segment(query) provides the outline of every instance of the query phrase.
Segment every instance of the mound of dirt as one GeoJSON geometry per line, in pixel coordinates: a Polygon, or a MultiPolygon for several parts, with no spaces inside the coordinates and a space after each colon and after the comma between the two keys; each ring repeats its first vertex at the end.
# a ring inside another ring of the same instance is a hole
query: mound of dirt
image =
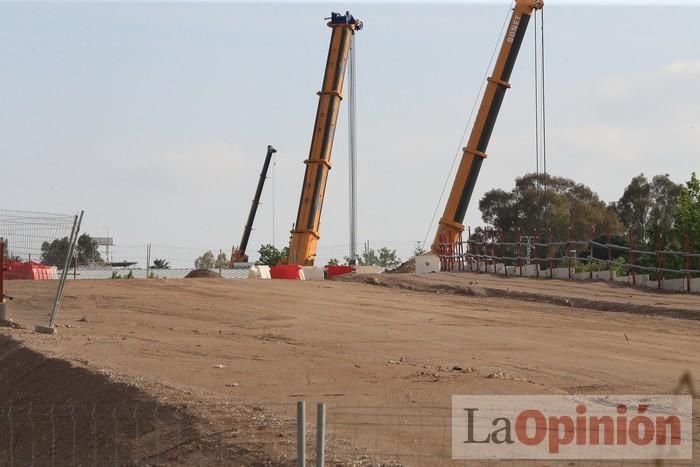
{"type": "Polygon", "coordinates": [[[220,274],[209,269],[194,269],[184,277],[187,278],[219,278],[223,277],[220,274]]]}
{"type": "Polygon", "coordinates": [[[415,256],[393,269],[387,270],[384,272],[391,273],[415,273],[416,270],[415,265],[415,256]]]}

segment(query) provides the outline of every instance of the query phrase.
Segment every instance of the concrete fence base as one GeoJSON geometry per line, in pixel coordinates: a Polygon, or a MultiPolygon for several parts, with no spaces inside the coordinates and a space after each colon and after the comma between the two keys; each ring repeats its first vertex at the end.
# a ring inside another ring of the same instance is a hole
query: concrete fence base
{"type": "Polygon", "coordinates": [[[0,326],[4,327],[11,326],[12,326],[13,322],[7,315],[7,309],[6,304],[7,303],[4,302],[0,303],[0,326]]]}

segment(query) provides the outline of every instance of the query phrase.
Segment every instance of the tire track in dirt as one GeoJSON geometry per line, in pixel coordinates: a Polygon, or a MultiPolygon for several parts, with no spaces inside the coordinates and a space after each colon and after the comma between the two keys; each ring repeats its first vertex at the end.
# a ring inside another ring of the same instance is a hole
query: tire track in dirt
{"type": "Polygon", "coordinates": [[[559,306],[593,311],[616,312],[690,320],[700,320],[700,312],[683,308],[667,307],[634,303],[624,303],[574,297],[567,297],[531,292],[516,291],[490,287],[470,286],[465,286],[453,284],[437,284],[421,283],[412,276],[403,279],[400,275],[385,276],[381,275],[356,275],[339,279],[344,281],[359,282],[371,285],[408,290],[417,292],[434,293],[442,292],[474,297],[484,297],[543,303],[559,306]]]}

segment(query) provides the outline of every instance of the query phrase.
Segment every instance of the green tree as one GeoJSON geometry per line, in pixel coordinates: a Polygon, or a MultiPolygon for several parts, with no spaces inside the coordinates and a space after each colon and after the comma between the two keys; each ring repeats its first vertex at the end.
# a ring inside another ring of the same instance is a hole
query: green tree
{"type": "Polygon", "coordinates": [[[264,265],[272,266],[277,265],[287,260],[289,253],[288,247],[286,247],[281,250],[277,249],[274,245],[270,244],[264,244],[259,248],[258,252],[260,256],[257,264],[264,265]]]}
{"type": "Polygon", "coordinates": [[[651,192],[651,187],[649,182],[643,173],[632,179],[630,183],[625,189],[621,198],[616,202],[612,206],[625,226],[627,233],[632,235],[642,243],[646,243],[647,237],[647,228],[649,220],[649,215],[652,207],[651,192]]]}
{"type": "Polygon", "coordinates": [[[215,263],[215,259],[214,255],[211,250],[208,250],[195,260],[194,264],[196,269],[209,269],[213,268],[215,263]]]}
{"type": "Polygon", "coordinates": [[[651,183],[651,189],[652,207],[647,228],[647,242],[650,242],[657,238],[662,238],[666,244],[677,243],[682,239],[675,235],[674,223],[678,206],[679,199],[683,186],[674,182],[669,178],[668,174],[653,176],[651,183]]]}
{"type": "Polygon", "coordinates": [[[357,264],[364,266],[378,266],[386,268],[391,268],[401,264],[401,259],[397,256],[397,252],[386,247],[382,247],[378,251],[367,247],[361,255],[357,257],[357,264]]]}
{"type": "Polygon", "coordinates": [[[170,265],[168,261],[164,259],[154,259],[153,262],[153,268],[156,269],[170,269],[170,265]]]}
{"type": "Polygon", "coordinates": [[[686,235],[689,242],[690,249],[695,252],[700,252],[700,180],[694,172],[690,179],[682,189],[678,199],[677,210],[675,214],[675,228],[678,238],[685,242],[686,235]]]}
{"type": "Polygon", "coordinates": [[[336,258],[331,258],[330,260],[329,258],[327,265],[332,266],[336,266],[340,264],[340,261],[336,258]]]}
{"type": "Polygon", "coordinates": [[[589,238],[592,225],[598,233],[609,231],[614,234],[621,233],[623,227],[616,213],[588,187],[567,178],[534,174],[527,174],[516,179],[514,188],[509,192],[498,189],[487,191],[478,204],[484,221],[512,237],[515,230],[520,227],[524,233],[529,234],[536,228],[542,233],[545,227],[550,227],[554,239],[567,239],[569,225],[573,227],[573,237],[580,239],[589,238]],[[547,191],[543,189],[546,181],[547,191]]]}
{"type": "Polygon", "coordinates": [[[379,257],[378,265],[382,267],[389,268],[395,267],[401,264],[401,259],[397,255],[396,250],[392,250],[386,247],[378,249],[378,259],[379,257]]]}
{"type": "Polygon", "coordinates": [[[228,258],[225,252],[221,252],[217,257],[214,264],[214,267],[218,269],[219,268],[228,268],[230,263],[228,258]]]}
{"type": "MultiPolygon", "coordinates": [[[[57,266],[63,267],[70,248],[69,237],[64,237],[50,242],[46,241],[41,244],[41,256],[40,260],[42,264],[57,266]]],[[[84,233],[78,238],[75,249],[75,254],[77,257],[79,265],[84,265],[92,263],[103,264],[104,262],[98,250],[96,241],[88,234],[84,233]]]]}
{"type": "Polygon", "coordinates": [[[424,246],[423,242],[419,241],[417,241],[414,249],[413,256],[418,256],[423,255],[427,253],[427,251],[424,247],[424,246]]]}
{"type": "Polygon", "coordinates": [[[668,174],[654,176],[650,182],[642,173],[632,179],[630,183],[625,189],[621,198],[611,205],[624,225],[628,235],[633,235],[640,245],[654,245],[657,238],[662,238],[667,242],[672,241],[673,226],[678,200],[682,187],[671,180],[668,174]]]}

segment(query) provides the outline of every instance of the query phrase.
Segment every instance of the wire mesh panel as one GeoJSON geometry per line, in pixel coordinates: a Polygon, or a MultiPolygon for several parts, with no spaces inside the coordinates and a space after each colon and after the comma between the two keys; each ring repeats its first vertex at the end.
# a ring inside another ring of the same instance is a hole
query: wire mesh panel
{"type": "Polygon", "coordinates": [[[3,243],[2,264],[0,279],[3,297],[7,310],[7,316],[19,324],[25,326],[49,324],[49,318],[59,295],[62,273],[71,262],[72,244],[77,238],[77,216],[51,213],[5,210],[0,210],[0,237],[3,243]],[[13,314],[13,308],[22,308],[22,314],[13,314]]]}

